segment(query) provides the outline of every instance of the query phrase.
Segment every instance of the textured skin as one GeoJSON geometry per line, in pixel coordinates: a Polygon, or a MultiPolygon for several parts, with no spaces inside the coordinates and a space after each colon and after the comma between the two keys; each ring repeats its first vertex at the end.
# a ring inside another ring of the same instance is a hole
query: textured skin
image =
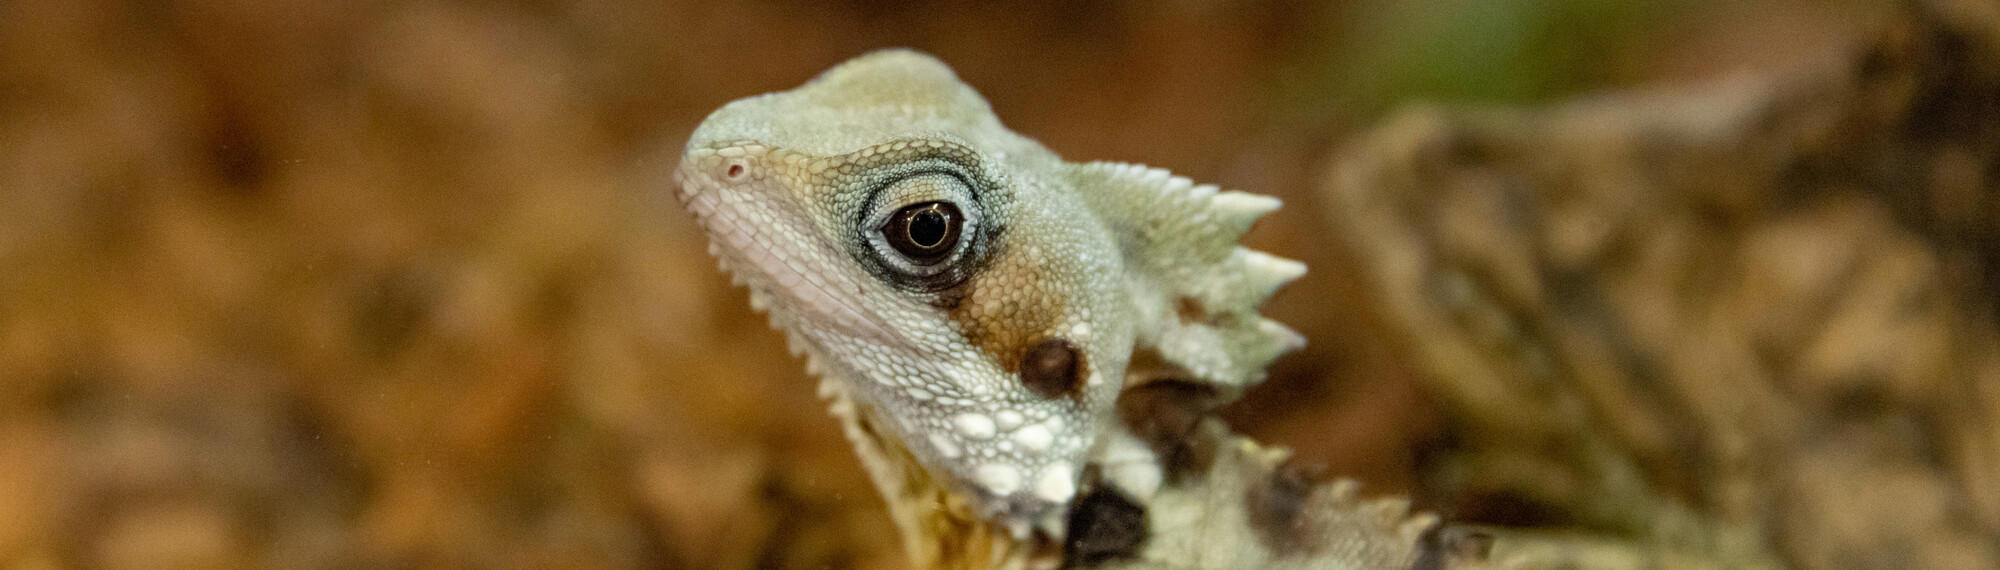
{"type": "MultiPolygon", "coordinates": [[[[1216,428],[1201,437],[1206,448],[1223,450],[1199,476],[1220,484],[1163,488],[1163,461],[1114,420],[1112,405],[1126,388],[1168,377],[1194,383],[1225,401],[1259,379],[1270,359],[1303,344],[1297,334],[1258,315],[1255,308],[1280,285],[1304,273],[1304,265],[1238,247],[1236,241],[1255,219],[1279,206],[1275,199],[1198,185],[1158,169],[1115,163],[1070,163],[1002,126],[980,97],[934,58],[910,51],[883,51],[842,64],[799,89],[738,100],[713,113],[692,136],[678,174],[681,200],[711,235],[712,250],[807,359],[896,517],[915,561],[924,566],[995,567],[1051,564],[1065,534],[1065,513],[1084,481],[1085,466],[1140,503],[1161,531],[1139,555],[1122,558],[1137,565],[1235,567],[1279,558],[1250,535],[1242,490],[1261,484],[1283,458],[1216,428]],[[886,243],[884,222],[903,207],[941,200],[953,203],[966,220],[956,248],[937,265],[921,266],[886,243]],[[1232,510],[1219,535],[1203,513],[1232,510]],[[1204,548],[1212,536],[1234,540],[1231,550],[1204,548]]],[[[1292,516],[1340,506],[1339,493],[1306,485],[1278,498],[1280,532],[1299,525],[1315,546],[1331,533],[1346,536],[1327,558],[1286,554],[1303,567],[1406,565],[1425,519],[1405,522],[1398,507],[1368,534],[1324,521],[1384,519],[1359,509],[1342,517],[1292,516]]]]}

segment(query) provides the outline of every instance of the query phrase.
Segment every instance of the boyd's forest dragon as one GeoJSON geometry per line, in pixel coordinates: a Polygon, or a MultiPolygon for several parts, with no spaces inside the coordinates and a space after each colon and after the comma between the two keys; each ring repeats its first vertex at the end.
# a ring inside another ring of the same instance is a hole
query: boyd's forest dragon
{"type": "Polygon", "coordinates": [[[1352,484],[1322,485],[1274,451],[1234,436],[1206,414],[1261,378],[1270,360],[1303,344],[1298,334],[1256,312],[1263,299],[1306,270],[1302,264],[1237,246],[1237,237],[1280,203],[1276,199],[1196,184],[1158,169],[1108,162],[1071,163],[1001,125],[982,98],[938,61],[921,53],[891,49],[846,62],[798,89],[737,100],[716,111],[692,134],[678,172],[679,198],[710,235],[711,250],[806,359],[900,526],[914,561],[932,567],[1142,566],[1147,567],[1443,567],[1449,554],[1477,554],[1478,536],[1448,544],[1430,516],[1407,517],[1403,501],[1355,501],[1352,484]]]}

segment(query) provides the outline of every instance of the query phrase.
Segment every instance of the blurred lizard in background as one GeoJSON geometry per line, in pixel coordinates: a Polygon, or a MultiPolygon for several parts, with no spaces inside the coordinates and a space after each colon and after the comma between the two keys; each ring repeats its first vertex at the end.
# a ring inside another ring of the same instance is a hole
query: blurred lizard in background
{"type": "Polygon", "coordinates": [[[1402,347],[1449,418],[1447,431],[1418,464],[1420,503],[1459,519],[1505,525],[1493,555],[1507,556],[1515,545],[1594,568],[2000,568],[2000,252],[2000,5],[1989,0],[1907,1],[1851,46],[1794,73],[1643,93],[1616,93],[1527,110],[1414,109],[1345,144],[1324,187],[1329,226],[1355,253],[1386,337],[1402,347]],[[1519,541],[1529,531],[1551,540],[1519,541]]]}

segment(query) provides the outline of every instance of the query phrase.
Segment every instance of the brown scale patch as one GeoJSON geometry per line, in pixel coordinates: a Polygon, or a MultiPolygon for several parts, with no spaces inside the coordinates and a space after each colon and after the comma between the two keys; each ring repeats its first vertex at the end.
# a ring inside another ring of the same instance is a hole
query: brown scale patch
{"type": "Polygon", "coordinates": [[[1139,386],[1152,381],[1192,378],[1192,373],[1184,368],[1169,362],[1153,348],[1148,346],[1135,347],[1127,365],[1123,386],[1139,386]]]}
{"type": "Polygon", "coordinates": [[[1090,466],[1084,477],[1088,490],[1071,504],[1067,517],[1068,536],[1064,543],[1063,568],[1087,568],[1135,558],[1150,532],[1144,508],[1110,486],[1098,484],[1096,466],[1090,466]]]}
{"type": "Polygon", "coordinates": [[[1312,516],[1308,507],[1313,494],[1323,476],[1322,468],[1301,465],[1293,461],[1286,461],[1275,468],[1265,479],[1253,485],[1246,493],[1245,509],[1249,523],[1261,541],[1273,552],[1282,555],[1308,554],[1324,546],[1319,540],[1322,520],[1312,516]]]}
{"type": "Polygon", "coordinates": [[[1066,395],[1080,401],[1085,358],[1081,351],[1065,339],[1051,338],[1037,343],[1026,351],[1018,365],[1018,376],[1026,387],[1044,398],[1054,398],[1066,395]]]}
{"type": "Polygon", "coordinates": [[[1208,385],[1189,381],[1168,379],[1150,381],[1128,389],[1118,398],[1117,407],[1120,421],[1136,437],[1146,442],[1160,460],[1169,484],[1176,484],[1192,476],[1207,472],[1215,454],[1215,440],[1202,436],[1199,430],[1202,420],[1221,406],[1222,398],[1216,389],[1208,385]]]}
{"type": "MultiPolygon", "coordinates": [[[[1045,340],[1066,311],[1065,296],[1054,290],[1059,282],[1043,268],[1002,251],[991,264],[963,284],[939,294],[932,305],[945,309],[966,339],[1010,373],[1015,373],[1029,349],[1045,340]]],[[[1088,370],[1079,360],[1078,377],[1087,377],[1088,370]]]]}
{"type": "Polygon", "coordinates": [[[1197,299],[1189,296],[1181,296],[1176,298],[1175,303],[1176,312],[1180,320],[1184,323],[1202,323],[1208,321],[1208,311],[1204,304],[1197,299]]]}
{"type": "Polygon", "coordinates": [[[949,311],[956,310],[964,301],[969,290],[967,287],[962,286],[938,292],[932,299],[930,304],[935,307],[949,311]]]}

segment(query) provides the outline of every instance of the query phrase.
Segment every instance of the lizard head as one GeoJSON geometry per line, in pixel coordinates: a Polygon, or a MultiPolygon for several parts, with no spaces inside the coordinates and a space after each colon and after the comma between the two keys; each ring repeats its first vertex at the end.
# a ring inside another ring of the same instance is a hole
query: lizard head
{"type": "Polygon", "coordinates": [[[692,136],[677,174],[681,200],[710,235],[712,250],[770,316],[878,429],[908,452],[930,475],[975,498],[984,516],[1027,522],[1055,512],[1071,498],[1090,440],[1120,385],[1135,335],[1123,291],[1118,245],[1060,172],[1061,160],[1038,144],[1004,129],[983,100],[936,59],[910,51],[884,51],[844,64],[798,89],[734,101],[709,116],[692,136]]]}
{"type": "Polygon", "coordinates": [[[1232,392],[1260,378],[1267,362],[1302,343],[1297,334],[1257,314],[1256,307],[1281,284],[1303,273],[1303,265],[1239,247],[1235,240],[1255,219],[1279,206],[1275,199],[1199,185],[1157,169],[1118,163],[1067,163],[1037,143],[1005,129],[982,98],[936,59],[913,51],[879,51],[841,65],[799,88],[735,101],[714,112],[693,132],[678,170],[679,198],[709,234],[712,251],[820,373],[857,449],[891,502],[919,476],[971,501],[979,518],[1002,523],[1017,536],[1032,526],[1061,537],[1060,516],[1098,444],[1118,392],[1157,369],[1232,392]]]}

